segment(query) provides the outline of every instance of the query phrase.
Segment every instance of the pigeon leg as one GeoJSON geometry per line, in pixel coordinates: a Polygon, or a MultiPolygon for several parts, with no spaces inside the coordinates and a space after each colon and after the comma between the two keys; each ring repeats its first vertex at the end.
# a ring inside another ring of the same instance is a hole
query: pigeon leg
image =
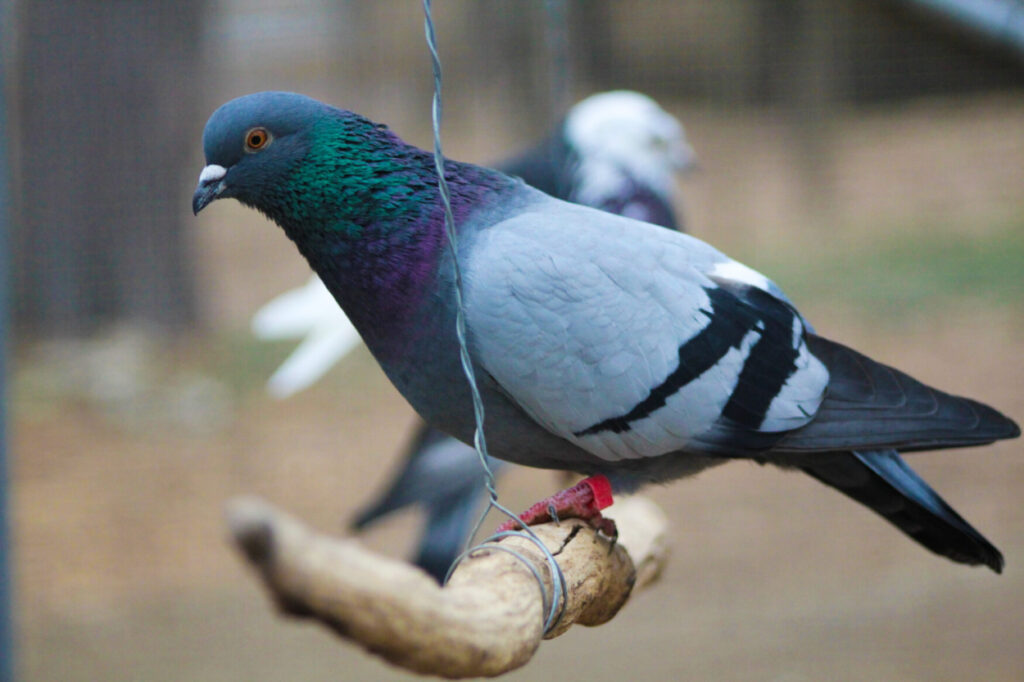
{"type": "Polygon", "coordinates": [[[499,526],[497,532],[514,530],[522,524],[528,525],[568,518],[577,518],[585,521],[593,527],[611,538],[617,537],[617,530],[614,520],[602,517],[601,510],[612,504],[611,486],[607,478],[601,474],[584,479],[577,484],[533,505],[519,516],[520,522],[509,520],[499,526]]]}

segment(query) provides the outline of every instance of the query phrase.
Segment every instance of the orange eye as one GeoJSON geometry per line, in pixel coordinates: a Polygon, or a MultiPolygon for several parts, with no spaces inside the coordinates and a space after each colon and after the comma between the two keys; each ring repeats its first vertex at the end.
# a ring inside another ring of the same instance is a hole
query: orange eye
{"type": "Polygon", "coordinates": [[[261,127],[257,127],[250,130],[246,133],[245,140],[246,151],[258,151],[266,146],[269,142],[271,138],[269,131],[261,127]]]}

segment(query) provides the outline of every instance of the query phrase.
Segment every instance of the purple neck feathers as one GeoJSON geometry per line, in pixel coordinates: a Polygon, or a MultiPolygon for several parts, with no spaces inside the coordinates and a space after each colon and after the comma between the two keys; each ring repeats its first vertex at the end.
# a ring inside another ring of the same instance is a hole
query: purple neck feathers
{"type": "MultiPolygon", "coordinates": [[[[444,213],[430,154],[407,146],[399,167],[376,197],[380,204],[365,212],[371,219],[339,221],[333,229],[303,235],[298,245],[380,361],[387,362],[410,356],[410,347],[454,333],[449,313],[453,310],[453,280],[445,230],[444,213]]],[[[465,228],[477,211],[486,210],[500,200],[504,191],[515,185],[513,180],[492,171],[467,164],[449,161],[445,164],[457,234],[465,228]]]]}

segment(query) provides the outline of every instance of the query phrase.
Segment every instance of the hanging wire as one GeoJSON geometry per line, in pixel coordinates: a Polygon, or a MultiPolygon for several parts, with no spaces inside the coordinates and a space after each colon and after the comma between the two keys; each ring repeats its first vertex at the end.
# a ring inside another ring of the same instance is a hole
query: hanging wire
{"type": "Polygon", "coordinates": [[[445,227],[448,240],[449,255],[452,259],[454,275],[454,291],[456,307],[456,333],[459,345],[462,368],[470,388],[476,426],[474,437],[474,445],[484,469],[487,488],[493,499],[497,497],[494,477],[486,461],[487,453],[486,441],[483,428],[484,420],[484,409],[467,345],[464,307],[462,293],[463,288],[461,270],[457,257],[457,242],[451,205],[450,193],[444,171],[444,158],[441,145],[440,132],[442,116],[442,101],[441,97],[442,75],[431,12],[431,0],[423,0],[425,16],[425,31],[428,48],[431,56],[434,82],[434,91],[432,103],[432,112],[434,159],[440,193],[444,209],[445,227]]]}
{"type": "MultiPolygon", "coordinates": [[[[434,83],[432,111],[434,158],[439,190],[443,205],[448,248],[454,270],[454,294],[456,306],[456,333],[462,367],[471,392],[475,421],[474,446],[485,474],[485,484],[489,494],[489,503],[473,530],[468,544],[472,542],[490,509],[496,509],[514,520],[518,520],[517,515],[499,503],[494,476],[487,462],[487,450],[484,429],[484,408],[468,349],[466,334],[465,312],[462,293],[462,276],[457,254],[457,242],[449,188],[446,181],[440,135],[442,115],[442,74],[431,10],[431,0],[423,0],[425,36],[431,59],[434,83]]],[[[551,552],[539,537],[527,526],[523,525],[523,531],[506,531],[487,538],[484,543],[513,535],[527,538],[537,545],[549,563],[554,596],[549,598],[544,580],[532,562],[520,553],[510,548],[496,545],[478,545],[466,550],[454,561],[445,578],[445,583],[457,565],[465,558],[480,550],[500,550],[513,555],[529,568],[537,580],[541,590],[542,604],[548,611],[544,626],[545,633],[550,631],[557,623],[567,601],[567,589],[561,569],[551,552]]]]}

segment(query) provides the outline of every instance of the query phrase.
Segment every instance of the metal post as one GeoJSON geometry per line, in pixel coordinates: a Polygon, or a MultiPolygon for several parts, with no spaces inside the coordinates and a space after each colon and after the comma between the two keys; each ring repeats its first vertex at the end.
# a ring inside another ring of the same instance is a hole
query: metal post
{"type": "MultiPolygon", "coordinates": [[[[7,343],[9,332],[8,300],[10,269],[8,251],[8,239],[11,227],[11,213],[9,199],[9,157],[6,89],[9,54],[3,51],[3,46],[11,44],[6,40],[0,40],[0,682],[14,682],[14,643],[11,610],[10,536],[9,531],[8,498],[9,481],[7,476],[6,457],[7,387],[6,375],[7,343]]],[[[0,0],[0,27],[9,27],[12,14],[10,0],[0,0]]],[[[0,32],[0,37],[10,37],[1,35],[12,29],[6,28],[0,32]]]]}

